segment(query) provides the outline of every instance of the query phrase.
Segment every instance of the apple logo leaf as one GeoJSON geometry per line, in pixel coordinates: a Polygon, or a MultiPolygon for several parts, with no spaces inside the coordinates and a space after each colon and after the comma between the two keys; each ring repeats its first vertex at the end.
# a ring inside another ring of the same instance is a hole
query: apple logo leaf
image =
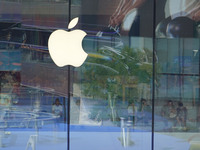
{"type": "Polygon", "coordinates": [[[68,26],[68,29],[73,29],[71,28],[75,27],[78,22],[79,18],[78,20],[78,17],[77,17],[72,20],[70,22],[68,26]]]}

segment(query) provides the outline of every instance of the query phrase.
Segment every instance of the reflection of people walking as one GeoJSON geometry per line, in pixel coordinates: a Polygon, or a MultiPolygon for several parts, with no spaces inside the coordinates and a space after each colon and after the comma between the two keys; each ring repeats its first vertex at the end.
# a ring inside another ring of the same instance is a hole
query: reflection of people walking
{"type": "Polygon", "coordinates": [[[184,129],[185,131],[186,129],[186,123],[187,115],[187,111],[186,107],[184,107],[182,102],[180,102],[178,103],[177,114],[177,121],[180,127],[184,129]]]}
{"type": "Polygon", "coordinates": [[[168,99],[167,104],[164,105],[161,110],[161,114],[164,118],[164,120],[165,128],[169,128],[168,125],[169,120],[171,122],[172,122],[173,127],[175,125],[176,117],[176,110],[174,105],[172,101],[170,99],[169,101],[168,99]]]}

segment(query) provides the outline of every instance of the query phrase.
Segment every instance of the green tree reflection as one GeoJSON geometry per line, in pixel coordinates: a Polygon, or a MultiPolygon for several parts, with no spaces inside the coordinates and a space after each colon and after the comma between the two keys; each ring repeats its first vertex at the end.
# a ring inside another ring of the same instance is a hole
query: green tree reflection
{"type": "Polygon", "coordinates": [[[88,57],[87,61],[83,67],[83,74],[82,91],[85,96],[101,99],[108,99],[108,93],[111,93],[111,98],[115,96],[115,97],[122,98],[123,93],[122,90],[122,86],[128,84],[132,84],[145,83],[150,84],[152,76],[152,51],[146,49],[140,50],[142,49],[134,49],[126,46],[120,50],[118,50],[108,47],[101,48],[98,52],[97,57],[88,57]]]}

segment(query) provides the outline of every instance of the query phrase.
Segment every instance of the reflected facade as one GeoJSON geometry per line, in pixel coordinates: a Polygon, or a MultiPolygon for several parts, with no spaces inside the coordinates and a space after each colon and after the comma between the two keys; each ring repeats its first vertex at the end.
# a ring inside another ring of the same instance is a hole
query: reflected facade
{"type": "Polygon", "coordinates": [[[166,0],[154,1],[148,0],[144,1],[116,0],[105,1],[95,0],[35,0],[31,1],[25,0],[14,1],[10,0],[2,0],[0,4],[0,90],[0,147],[5,150],[28,149],[67,149],[78,150],[82,148],[100,150],[116,150],[127,149],[148,150],[173,149],[194,150],[200,148],[199,120],[200,116],[199,111],[199,53],[200,41],[199,36],[200,4],[199,0],[182,0],[178,1],[166,0]],[[70,66],[59,67],[55,65],[49,54],[48,47],[48,39],[51,33],[57,29],[67,29],[69,21],[79,16],[78,24],[71,30],[80,29],[88,33],[81,44],[88,56],[82,66],[77,68],[70,66]]]}

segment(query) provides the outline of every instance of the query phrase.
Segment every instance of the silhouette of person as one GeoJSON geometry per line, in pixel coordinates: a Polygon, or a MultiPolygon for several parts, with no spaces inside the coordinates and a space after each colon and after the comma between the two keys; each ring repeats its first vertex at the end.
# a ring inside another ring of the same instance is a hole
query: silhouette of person
{"type": "Polygon", "coordinates": [[[57,116],[62,117],[63,113],[63,107],[58,98],[56,98],[55,102],[52,107],[52,111],[54,115],[55,114],[57,116]]]}
{"type": "Polygon", "coordinates": [[[161,114],[164,118],[164,122],[166,130],[168,127],[169,129],[168,124],[169,121],[172,122],[173,127],[175,125],[176,117],[177,113],[176,115],[176,110],[174,105],[172,101],[173,100],[168,100],[166,104],[162,107],[161,112],[161,114]]]}

